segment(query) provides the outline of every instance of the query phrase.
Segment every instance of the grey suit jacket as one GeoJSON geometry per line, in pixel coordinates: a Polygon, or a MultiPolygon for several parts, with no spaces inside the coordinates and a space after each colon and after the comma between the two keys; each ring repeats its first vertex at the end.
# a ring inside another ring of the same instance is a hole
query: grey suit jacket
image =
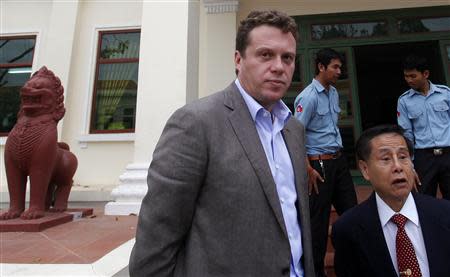
{"type": "MultiPolygon", "coordinates": [[[[187,105],[175,112],[168,121],[156,147],[148,173],[148,191],[142,203],[136,237],[136,242],[130,258],[130,276],[288,276],[290,265],[290,247],[275,184],[261,143],[249,111],[236,86],[233,82],[225,90],[187,105]]],[[[301,225],[303,252],[302,260],[306,276],[314,276],[312,254],[307,183],[307,175],[305,167],[304,129],[293,117],[282,132],[293,164],[298,198],[297,205],[299,221],[301,225]]]]}

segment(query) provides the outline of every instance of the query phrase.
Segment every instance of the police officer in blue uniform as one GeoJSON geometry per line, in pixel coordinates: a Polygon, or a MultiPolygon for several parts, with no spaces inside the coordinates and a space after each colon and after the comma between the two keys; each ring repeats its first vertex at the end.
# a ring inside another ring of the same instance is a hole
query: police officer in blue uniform
{"type": "Polygon", "coordinates": [[[326,253],[331,205],[333,205],[339,215],[357,204],[356,194],[346,159],[342,151],[343,146],[338,126],[338,120],[340,111],[338,91],[333,86],[340,76],[343,58],[338,52],[329,48],[323,48],[316,54],[316,76],[312,81],[297,97],[295,101],[295,116],[305,127],[306,144],[310,199],[310,208],[314,258],[316,276],[326,276],[324,270],[324,258],[326,253]]]}
{"type": "Polygon", "coordinates": [[[437,188],[438,184],[444,199],[450,200],[450,95],[450,89],[446,86],[433,84],[428,80],[430,73],[428,64],[426,59],[422,57],[411,55],[406,58],[403,65],[405,80],[411,88],[400,96],[398,100],[397,110],[398,124],[405,129],[405,136],[413,142],[415,147],[414,160],[414,167],[421,181],[422,185],[418,187],[419,191],[429,195],[436,196],[437,188]]]}

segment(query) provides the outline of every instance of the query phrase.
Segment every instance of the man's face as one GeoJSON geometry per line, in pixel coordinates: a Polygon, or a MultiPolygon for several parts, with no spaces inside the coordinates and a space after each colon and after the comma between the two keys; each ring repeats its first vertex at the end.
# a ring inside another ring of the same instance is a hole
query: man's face
{"type": "Polygon", "coordinates": [[[328,65],[329,66],[325,66],[321,64],[318,65],[320,78],[328,85],[335,85],[338,80],[341,74],[341,72],[342,62],[338,59],[332,59],[328,65]]]}
{"type": "Polygon", "coordinates": [[[368,161],[359,161],[359,166],[365,179],[371,182],[375,190],[384,201],[396,212],[395,206],[401,208],[408,195],[412,189],[414,182],[414,176],[412,162],[408,150],[407,145],[403,137],[394,133],[390,133],[377,136],[371,140],[371,152],[368,161]]]}
{"type": "Polygon", "coordinates": [[[411,70],[404,70],[404,76],[406,83],[407,81],[408,86],[417,91],[421,91],[426,85],[428,81],[429,73],[428,69],[423,72],[421,72],[415,69],[411,70]]]}
{"type": "Polygon", "coordinates": [[[249,34],[249,43],[244,54],[236,50],[235,57],[235,65],[238,72],[238,78],[241,84],[248,94],[269,111],[271,110],[272,105],[282,98],[285,94],[291,83],[295,65],[296,43],[294,36],[290,33],[284,33],[278,28],[266,25],[255,27],[249,34]]]}

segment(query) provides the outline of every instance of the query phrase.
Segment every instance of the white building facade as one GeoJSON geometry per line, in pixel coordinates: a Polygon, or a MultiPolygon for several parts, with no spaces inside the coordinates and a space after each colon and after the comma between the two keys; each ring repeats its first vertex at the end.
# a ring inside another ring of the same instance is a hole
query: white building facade
{"type": "MultiPolygon", "coordinates": [[[[164,1],[140,0],[120,1],[82,0],[60,1],[24,1],[0,0],[0,43],[21,43],[20,39],[27,39],[33,49],[29,52],[0,49],[7,57],[0,62],[0,69],[12,84],[19,69],[25,69],[28,75],[45,65],[60,78],[64,87],[66,113],[58,128],[60,141],[68,143],[73,153],[77,156],[79,165],[75,176],[70,201],[110,201],[105,208],[106,214],[123,214],[138,213],[141,201],[147,190],[146,177],[153,151],[168,117],[178,108],[198,98],[206,96],[227,86],[235,78],[233,57],[237,24],[253,9],[278,9],[294,16],[411,8],[449,6],[448,0],[420,1],[410,0],[373,1],[369,0],[350,1],[310,0],[303,1],[223,0],[170,0],[164,1]],[[16,59],[25,59],[21,64],[16,59]]],[[[4,147],[10,122],[6,118],[12,114],[0,111],[4,125],[0,133],[0,202],[9,202],[4,159],[4,147]]],[[[14,91],[0,82],[0,101],[7,101],[2,95],[14,91]]]]}

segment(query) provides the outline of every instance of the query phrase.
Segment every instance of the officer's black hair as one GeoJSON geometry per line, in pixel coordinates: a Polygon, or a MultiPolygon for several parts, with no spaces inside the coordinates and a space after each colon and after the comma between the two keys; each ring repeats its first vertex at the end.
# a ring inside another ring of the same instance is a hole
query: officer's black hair
{"type": "Polygon", "coordinates": [[[416,70],[422,73],[426,70],[429,70],[429,65],[427,60],[425,57],[419,56],[413,54],[406,57],[403,62],[403,69],[406,70],[416,70]]]}
{"type": "Polygon", "coordinates": [[[356,143],[356,149],[357,159],[360,160],[366,161],[369,159],[371,152],[371,140],[378,136],[385,134],[396,134],[404,138],[410,155],[413,156],[413,145],[411,141],[405,137],[404,132],[405,132],[403,128],[397,125],[386,124],[388,125],[379,125],[368,129],[363,132],[359,138],[356,143]]]}
{"type": "Polygon", "coordinates": [[[343,58],[341,54],[333,49],[329,48],[324,48],[319,50],[316,54],[315,63],[315,74],[318,75],[320,71],[318,65],[321,64],[326,68],[327,68],[331,61],[331,60],[336,59],[340,60],[342,64],[344,62],[343,58]]]}

